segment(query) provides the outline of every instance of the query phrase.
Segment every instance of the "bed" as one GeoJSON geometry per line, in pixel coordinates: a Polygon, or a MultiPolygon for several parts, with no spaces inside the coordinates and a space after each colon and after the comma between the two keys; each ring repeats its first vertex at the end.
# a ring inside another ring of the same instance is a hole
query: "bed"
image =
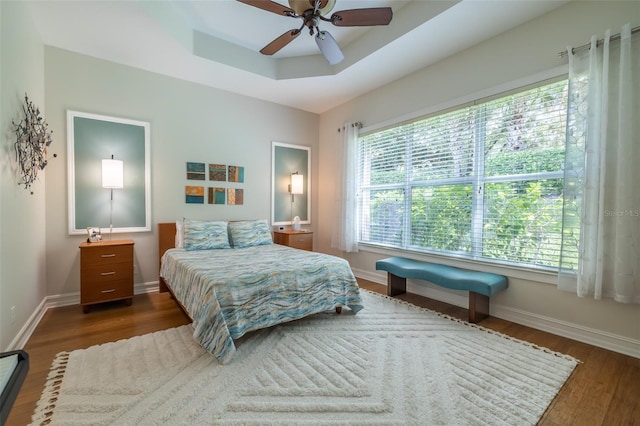
{"type": "Polygon", "coordinates": [[[358,285],[347,261],[337,257],[273,244],[271,232],[266,220],[256,221],[220,222],[192,221],[185,218],[185,222],[159,223],[160,292],[170,292],[193,322],[195,339],[222,363],[230,362],[235,352],[234,340],[249,332],[323,312],[348,308],[355,313],[363,308],[358,285]]]}

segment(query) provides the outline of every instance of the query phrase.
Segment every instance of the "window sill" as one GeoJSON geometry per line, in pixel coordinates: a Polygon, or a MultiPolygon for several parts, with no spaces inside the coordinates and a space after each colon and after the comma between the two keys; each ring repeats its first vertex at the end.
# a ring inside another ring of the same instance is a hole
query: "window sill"
{"type": "Polygon", "coordinates": [[[445,264],[451,266],[472,270],[485,272],[489,272],[516,278],[548,284],[557,285],[558,277],[557,271],[529,268],[481,260],[467,259],[466,258],[408,250],[404,250],[388,247],[384,247],[362,243],[358,243],[359,251],[368,252],[390,256],[401,256],[429,262],[445,264]]]}

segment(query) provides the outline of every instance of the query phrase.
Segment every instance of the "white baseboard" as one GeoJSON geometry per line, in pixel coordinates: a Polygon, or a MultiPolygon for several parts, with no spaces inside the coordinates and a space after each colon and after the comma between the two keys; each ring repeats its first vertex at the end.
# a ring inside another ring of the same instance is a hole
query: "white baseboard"
{"type": "Polygon", "coordinates": [[[134,294],[138,295],[139,294],[144,294],[148,293],[157,292],[158,290],[159,284],[158,280],[153,282],[144,283],[136,284],[134,287],[134,294]]]}
{"type": "Polygon", "coordinates": [[[47,309],[46,304],[46,298],[42,300],[42,301],[35,310],[30,316],[27,321],[10,344],[6,350],[9,351],[23,349],[27,342],[30,337],[44,315],[47,309]]]}
{"type": "MultiPolygon", "coordinates": [[[[498,304],[491,303],[491,316],[574,340],[637,358],[640,358],[640,341],[626,337],[579,325],[498,304]]],[[[407,288],[409,292],[457,306],[468,308],[468,299],[467,292],[452,292],[440,290],[429,284],[420,285],[407,282],[407,288]]],[[[386,285],[386,273],[374,273],[356,269],[352,269],[356,276],[379,284],[386,285]]]]}
{"type": "Polygon", "coordinates": [[[630,338],[564,321],[505,306],[491,304],[491,315],[503,319],[519,324],[554,334],[560,336],[609,350],[636,358],[640,358],[640,341],[630,338]]]}
{"type": "MultiPolygon", "coordinates": [[[[29,339],[44,315],[49,308],[53,308],[67,306],[80,305],[80,293],[77,292],[48,296],[44,298],[35,310],[10,344],[6,351],[23,349],[29,339]]],[[[158,291],[158,281],[153,282],[134,284],[134,293],[135,295],[148,293],[158,291]]]]}
{"type": "MultiPolygon", "coordinates": [[[[640,359],[640,341],[633,339],[598,330],[513,308],[491,303],[491,315],[505,320],[609,350],[640,359]]],[[[6,350],[16,350],[24,347],[44,315],[48,308],[75,305],[80,303],[80,292],[66,294],[48,296],[41,302],[6,350]]],[[[468,297],[466,292],[454,292],[444,291],[429,285],[417,285],[409,282],[407,286],[409,292],[464,308],[468,308],[468,297]]],[[[386,273],[373,273],[366,271],[354,269],[354,274],[358,277],[386,286],[386,273]]],[[[134,285],[134,295],[153,292],[158,290],[158,281],[146,283],[142,283],[134,285]]]]}
{"type": "Polygon", "coordinates": [[[352,268],[353,273],[356,277],[364,279],[380,284],[386,285],[387,283],[386,272],[383,276],[381,273],[374,273],[369,271],[361,270],[356,268],[352,268]]]}
{"type": "Polygon", "coordinates": [[[80,305],[80,292],[75,292],[73,293],[69,293],[57,295],[48,296],[44,299],[45,301],[45,309],[59,307],[75,305],[80,305]]]}

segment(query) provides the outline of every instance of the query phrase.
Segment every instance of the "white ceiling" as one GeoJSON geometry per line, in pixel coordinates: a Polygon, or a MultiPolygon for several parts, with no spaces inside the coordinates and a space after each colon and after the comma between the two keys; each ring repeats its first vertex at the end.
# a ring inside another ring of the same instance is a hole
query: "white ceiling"
{"type": "Polygon", "coordinates": [[[335,27],[328,23],[321,23],[320,28],[333,34],[344,53],[345,61],[331,67],[319,53],[312,37],[306,31],[272,57],[261,55],[259,50],[284,32],[300,26],[300,20],[271,13],[233,0],[111,1],[67,1],[47,0],[29,2],[37,26],[45,44],[87,55],[316,113],[322,113],[351,99],[404,76],[510,29],[560,6],[570,0],[338,0],[333,11],[386,6],[392,7],[394,16],[389,26],[358,28],[335,27]]]}

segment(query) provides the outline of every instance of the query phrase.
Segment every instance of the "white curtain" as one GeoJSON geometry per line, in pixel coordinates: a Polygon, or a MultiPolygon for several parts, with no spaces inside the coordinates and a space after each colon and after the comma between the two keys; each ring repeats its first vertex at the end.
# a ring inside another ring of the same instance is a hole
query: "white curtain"
{"type": "Polygon", "coordinates": [[[331,247],[347,252],[358,252],[357,199],[357,148],[359,123],[345,123],[338,133],[336,150],[337,156],[335,175],[335,214],[331,247]]]}
{"type": "Polygon", "coordinates": [[[569,47],[569,99],[567,133],[567,149],[565,169],[565,196],[562,253],[559,278],[559,289],[576,292],[579,297],[610,298],[622,303],[640,303],[640,38],[638,33],[632,35],[630,25],[624,25],[619,40],[611,40],[610,30],[605,33],[604,42],[599,43],[594,35],[589,51],[573,54],[569,47]]]}

